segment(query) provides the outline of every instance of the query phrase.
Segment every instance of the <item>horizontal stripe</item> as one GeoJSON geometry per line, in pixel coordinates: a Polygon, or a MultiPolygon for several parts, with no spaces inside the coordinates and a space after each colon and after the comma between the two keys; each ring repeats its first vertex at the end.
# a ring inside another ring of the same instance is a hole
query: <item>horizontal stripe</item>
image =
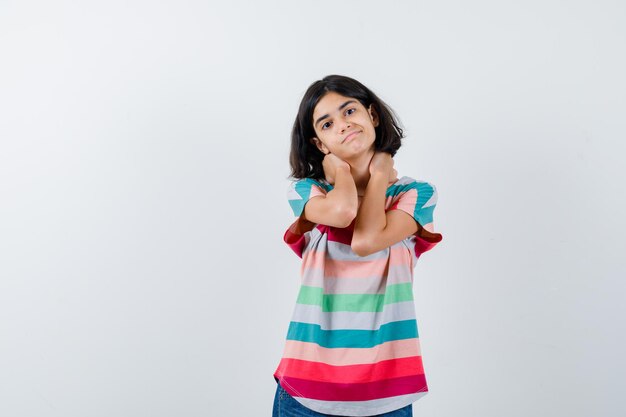
{"type": "Polygon", "coordinates": [[[384,306],[387,304],[413,300],[413,294],[412,283],[406,283],[402,284],[388,285],[384,294],[323,294],[324,289],[317,287],[310,287],[302,285],[298,294],[297,303],[321,306],[323,311],[327,312],[344,311],[371,312],[378,312],[383,311],[384,306]]]}
{"type": "Polygon", "coordinates": [[[320,362],[336,366],[372,363],[384,360],[413,356],[421,356],[420,342],[419,338],[406,339],[391,341],[369,348],[325,348],[313,343],[290,340],[286,341],[283,354],[283,358],[289,358],[320,362]]]}
{"type": "Polygon", "coordinates": [[[315,400],[299,397],[294,397],[294,399],[306,407],[322,414],[334,414],[341,413],[340,415],[359,417],[364,417],[388,413],[410,405],[428,393],[427,391],[417,393],[365,401],[329,401],[315,400]]]}
{"type": "MultiPolygon", "coordinates": [[[[312,240],[320,239],[323,236],[325,240],[323,245],[315,245],[317,246],[321,246],[321,253],[325,254],[334,260],[342,260],[361,261],[365,262],[379,259],[383,259],[387,260],[388,256],[387,252],[383,250],[361,257],[355,254],[350,245],[351,241],[346,243],[329,240],[327,240],[328,236],[321,231],[317,226],[311,230],[310,235],[312,240]]],[[[393,249],[399,244],[397,243],[389,247],[393,249]]],[[[312,246],[310,250],[314,252],[317,248],[312,246]]]]}
{"type": "MultiPolygon", "coordinates": [[[[323,269],[312,269],[308,268],[304,269],[301,281],[302,285],[313,287],[323,287],[326,294],[350,293],[354,294],[377,293],[383,293],[386,285],[392,285],[402,283],[408,283],[412,282],[413,277],[411,265],[408,261],[406,264],[400,264],[390,265],[385,275],[374,275],[359,277],[339,277],[331,276],[323,269]]],[[[404,252],[408,253],[407,247],[403,245],[404,252]]]]}
{"type": "Polygon", "coordinates": [[[351,312],[345,311],[327,312],[323,312],[320,306],[314,305],[296,304],[290,321],[320,325],[322,329],[327,330],[352,329],[357,330],[377,330],[381,325],[397,321],[415,319],[415,304],[411,301],[405,301],[386,305],[382,312],[351,312]]]}
{"type": "Polygon", "coordinates": [[[415,338],[419,338],[416,320],[405,320],[386,324],[382,326],[377,330],[322,330],[319,325],[294,322],[290,322],[286,339],[314,343],[327,348],[368,348],[393,340],[397,340],[415,338]]]}
{"type": "Polygon", "coordinates": [[[335,366],[317,362],[283,358],[278,367],[278,372],[282,375],[306,380],[349,384],[352,383],[362,383],[424,374],[421,355],[412,357],[393,359],[370,364],[365,364],[341,366],[335,366]]]}
{"type": "Polygon", "coordinates": [[[282,387],[293,397],[300,397],[330,401],[363,401],[409,394],[420,392],[428,391],[426,380],[424,375],[418,375],[365,383],[345,384],[325,382],[311,381],[285,376],[277,375],[282,387]]]}
{"type": "Polygon", "coordinates": [[[304,256],[302,265],[303,271],[317,269],[324,272],[326,276],[341,278],[363,277],[375,275],[384,276],[388,266],[403,265],[410,265],[410,257],[405,247],[399,242],[391,247],[380,250],[381,254],[374,258],[365,259],[368,257],[359,258],[356,254],[351,260],[340,259],[336,259],[331,248],[322,244],[316,244],[312,243],[304,256]],[[310,249],[321,246],[321,250],[310,249]]]}

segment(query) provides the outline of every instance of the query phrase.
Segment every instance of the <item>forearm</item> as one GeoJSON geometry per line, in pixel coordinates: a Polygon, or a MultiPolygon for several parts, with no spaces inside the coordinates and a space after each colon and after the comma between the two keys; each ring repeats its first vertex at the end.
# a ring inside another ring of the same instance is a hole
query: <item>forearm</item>
{"type": "Polygon", "coordinates": [[[388,184],[388,175],[377,172],[374,172],[370,177],[363,200],[357,214],[353,236],[353,242],[360,246],[369,242],[385,229],[386,225],[385,203],[386,199],[386,192],[388,184]]]}
{"type": "Polygon", "coordinates": [[[328,193],[326,197],[328,200],[332,200],[333,204],[340,210],[352,214],[352,219],[356,215],[358,207],[358,199],[356,186],[350,170],[350,166],[338,167],[335,173],[335,182],[332,190],[328,193]]]}

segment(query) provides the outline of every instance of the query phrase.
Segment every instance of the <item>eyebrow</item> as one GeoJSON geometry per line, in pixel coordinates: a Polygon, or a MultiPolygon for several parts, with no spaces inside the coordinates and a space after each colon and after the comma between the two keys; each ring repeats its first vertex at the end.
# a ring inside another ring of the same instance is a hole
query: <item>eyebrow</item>
{"type": "MultiPolygon", "coordinates": [[[[342,110],[343,108],[352,103],[356,103],[356,101],[354,100],[348,100],[340,106],[338,107],[338,111],[342,110]]],[[[317,126],[318,123],[324,119],[329,117],[329,114],[325,114],[317,119],[314,124],[314,126],[317,126]]]]}

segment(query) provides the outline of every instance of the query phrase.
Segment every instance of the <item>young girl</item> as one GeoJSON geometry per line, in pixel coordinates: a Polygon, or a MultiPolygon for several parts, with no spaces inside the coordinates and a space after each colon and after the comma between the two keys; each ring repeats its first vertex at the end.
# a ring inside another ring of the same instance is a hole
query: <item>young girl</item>
{"type": "Polygon", "coordinates": [[[274,374],[277,385],[273,413],[273,417],[298,416],[412,416],[412,403],[427,393],[428,389],[423,369],[413,297],[413,268],[420,255],[431,249],[442,240],[442,235],[434,232],[433,213],[437,200],[435,185],[405,176],[398,178],[392,158],[400,147],[403,133],[390,108],[369,89],[356,80],[344,76],[330,75],[312,84],[304,95],[293,127],[290,160],[294,180],[288,189],[288,200],[297,219],[284,234],[284,240],[302,260],[301,285],[287,335],[283,356],[274,374]]]}

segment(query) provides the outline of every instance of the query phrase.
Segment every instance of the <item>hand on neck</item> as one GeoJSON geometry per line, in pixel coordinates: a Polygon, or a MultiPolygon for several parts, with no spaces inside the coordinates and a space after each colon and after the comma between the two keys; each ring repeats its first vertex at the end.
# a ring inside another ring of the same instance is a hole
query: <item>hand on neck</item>
{"type": "Polygon", "coordinates": [[[375,152],[373,148],[371,149],[354,160],[347,161],[351,168],[351,173],[353,177],[357,190],[358,195],[363,195],[367,186],[370,177],[370,173],[369,168],[370,162],[375,152]]]}

